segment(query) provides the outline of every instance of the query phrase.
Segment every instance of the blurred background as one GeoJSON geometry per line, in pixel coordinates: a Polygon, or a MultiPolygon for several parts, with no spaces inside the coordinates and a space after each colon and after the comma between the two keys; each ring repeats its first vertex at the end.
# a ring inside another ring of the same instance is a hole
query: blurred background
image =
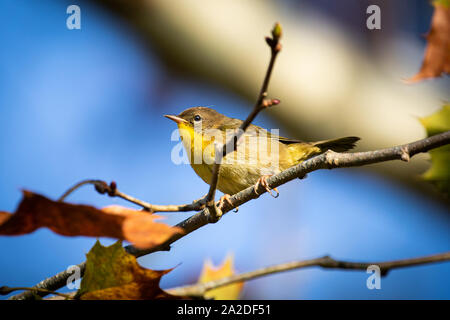
{"type": "MultiPolygon", "coordinates": [[[[116,181],[121,191],[155,204],[176,204],[187,203],[204,195],[208,187],[188,165],[175,165],[171,160],[171,150],[179,142],[169,139],[176,126],[163,114],[176,114],[188,107],[200,105],[210,106],[231,117],[245,118],[256,98],[269,58],[269,52],[264,41],[276,20],[284,27],[283,50],[277,60],[268,96],[281,99],[280,105],[259,115],[255,123],[266,128],[279,128],[282,135],[305,140],[316,140],[351,135],[362,137],[357,149],[361,151],[407,143],[425,137],[425,131],[416,118],[434,113],[449,97],[449,78],[437,79],[406,86],[401,80],[413,76],[420,68],[433,7],[425,0],[371,1],[294,0],[136,1],[60,1],[2,0],[0,8],[0,210],[13,212],[21,198],[21,189],[27,189],[55,199],[74,183],[87,178],[116,181]],[[81,30],[70,30],[66,27],[67,7],[76,3],[81,9],[81,30]],[[366,9],[372,3],[381,7],[381,30],[368,30],[366,9]]],[[[313,258],[325,255],[352,261],[378,261],[406,258],[449,251],[450,205],[419,177],[429,166],[428,155],[421,155],[407,163],[395,162],[359,168],[312,172],[306,179],[281,186],[278,200],[266,195],[241,207],[237,214],[229,212],[219,223],[204,227],[173,244],[172,250],[138,258],[142,266],[155,269],[177,267],[162,279],[161,286],[165,288],[196,282],[206,257],[219,264],[228,253],[234,253],[236,271],[243,272],[287,261],[313,258]]],[[[243,299],[450,299],[450,263],[441,263],[395,270],[381,280],[381,290],[367,290],[365,272],[307,269],[265,277],[244,284],[243,299]]],[[[96,239],[84,237],[63,237],[44,228],[29,235],[16,237],[0,237],[0,286],[31,286],[71,265],[81,263],[96,239]]],[[[71,195],[68,201],[101,207],[112,203],[128,205],[122,201],[99,195],[89,186],[71,195]]],[[[166,223],[174,224],[188,217],[191,213],[167,214],[166,223]]],[[[112,239],[100,239],[104,245],[113,243],[112,239]]]]}

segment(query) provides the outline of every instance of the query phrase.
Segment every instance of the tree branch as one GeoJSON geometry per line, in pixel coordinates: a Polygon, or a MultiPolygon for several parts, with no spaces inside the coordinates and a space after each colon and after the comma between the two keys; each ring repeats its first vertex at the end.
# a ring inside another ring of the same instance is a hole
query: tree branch
{"type": "Polygon", "coordinates": [[[393,269],[413,266],[446,261],[450,261],[450,252],[415,258],[383,262],[353,262],[336,260],[328,256],[309,260],[298,261],[280,264],[267,267],[256,270],[227,277],[203,283],[199,283],[191,285],[164,290],[172,295],[187,296],[203,297],[207,291],[238,282],[242,282],[277,273],[315,266],[328,269],[337,269],[366,270],[371,265],[377,265],[380,269],[382,275],[386,275],[388,271],[393,269]]]}
{"type": "MultiPolygon", "coordinates": [[[[419,153],[428,151],[450,143],[450,130],[415,142],[399,146],[372,151],[353,153],[337,153],[332,151],[328,151],[320,155],[307,160],[267,179],[268,184],[270,188],[274,188],[297,178],[303,178],[310,172],[321,169],[331,169],[335,168],[360,166],[399,159],[397,160],[409,161],[410,158],[419,153]]],[[[176,234],[170,238],[164,243],[158,246],[144,250],[136,248],[130,245],[125,247],[128,252],[138,257],[155,252],[165,250],[173,243],[186,235],[211,222],[205,209],[177,224],[176,226],[182,228],[184,232],[183,234],[176,234]]],[[[249,201],[258,198],[261,194],[267,192],[263,186],[259,185],[257,189],[253,186],[246,189],[230,197],[230,203],[224,202],[222,209],[224,214],[249,201]]],[[[71,274],[66,271],[63,271],[54,276],[44,280],[38,284],[33,288],[40,288],[54,291],[66,285],[67,279],[71,274]]],[[[30,291],[26,291],[10,298],[12,299],[29,299],[34,296],[30,291]]],[[[82,275],[84,271],[85,264],[84,262],[79,265],[82,275]]],[[[45,294],[40,292],[39,295],[44,296],[45,294]]]]}
{"type": "Polygon", "coordinates": [[[46,294],[53,294],[57,296],[62,297],[66,299],[73,299],[74,295],[72,294],[66,294],[50,290],[40,288],[22,287],[13,287],[4,286],[0,287],[0,295],[6,295],[14,291],[21,290],[29,290],[32,292],[42,292],[46,294]]]}
{"type": "Polygon", "coordinates": [[[212,171],[212,176],[209,190],[204,200],[211,217],[212,222],[216,222],[221,217],[222,213],[221,208],[218,208],[215,204],[215,194],[219,177],[219,173],[222,160],[229,153],[236,150],[238,141],[259,113],[262,110],[273,105],[279,104],[280,101],[276,99],[266,100],[268,87],[273,69],[276,58],[281,49],[281,45],[279,41],[282,33],[281,25],[277,22],[272,31],[272,38],[266,36],[266,41],[271,50],[271,56],[261,88],[256,102],[252,110],[249,115],[229,140],[220,147],[216,148],[215,153],[215,162],[212,171]]]}

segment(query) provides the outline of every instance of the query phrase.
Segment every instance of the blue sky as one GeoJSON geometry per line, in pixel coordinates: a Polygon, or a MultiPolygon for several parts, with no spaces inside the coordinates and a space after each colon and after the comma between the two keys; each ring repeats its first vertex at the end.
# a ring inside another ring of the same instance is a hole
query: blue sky
{"type": "MultiPolygon", "coordinates": [[[[219,111],[233,117],[246,117],[245,101],[219,88],[186,79],[172,79],[168,93],[161,99],[156,89],[165,85],[165,70],[132,33],[96,7],[82,2],[82,29],[69,31],[65,25],[67,1],[42,1],[2,1],[0,5],[0,37],[3,43],[0,58],[0,210],[13,212],[21,198],[20,189],[27,189],[55,199],[74,183],[85,178],[96,178],[108,181],[115,180],[122,191],[153,203],[164,204],[187,203],[206,194],[207,186],[188,165],[174,165],[170,159],[171,149],[177,142],[169,140],[175,124],[162,116],[196,105],[212,105],[219,111]]],[[[281,195],[276,200],[266,195],[241,207],[238,213],[229,213],[219,223],[205,227],[175,243],[172,250],[140,258],[139,262],[149,269],[177,267],[161,281],[164,288],[196,281],[204,260],[210,257],[217,265],[229,253],[234,253],[236,270],[243,272],[281,262],[318,257],[327,254],[337,258],[358,261],[399,259],[448,251],[450,241],[448,208],[416,194],[361,168],[313,172],[306,179],[292,182],[279,188],[281,195]]],[[[382,290],[368,290],[365,285],[368,275],[364,272],[311,269],[280,274],[246,283],[243,298],[270,299],[415,299],[450,299],[450,263],[393,270],[382,282],[382,290]]],[[[43,279],[82,261],[96,239],[84,237],[63,237],[43,228],[29,235],[14,237],[1,237],[0,286],[31,286],[43,279]]],[[[88,187],[72,195],[67,201],[101,206],[125,202],[99,195],[88,187]]],[[[256,125],[275,129],[278,125],[263,114],[257,118],[256,125]]],[[[189,213],[167,214],[167,223],[175,223],[188,217],[189,213]]],[[[100,239],[104,245],[112,243],[112,239],[100,239]]]]}

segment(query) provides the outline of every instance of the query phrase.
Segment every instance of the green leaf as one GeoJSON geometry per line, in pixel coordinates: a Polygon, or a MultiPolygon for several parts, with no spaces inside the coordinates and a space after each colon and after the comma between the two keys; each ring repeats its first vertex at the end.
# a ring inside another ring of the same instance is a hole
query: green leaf
{"type": "MultiPolygon", "coordinates": [[[[431,182],[436,185],[436,187],[448,197],[450,197],[450,145],[446,145],[430,151],[432,165],[423,175],[424,179],[431,182]]],[[[450,130],[450,104],[447,104],[439,111],[427,117],[420,118],[421,123],[425,127],[428,136],[430,136],[450,130]]]]}
{"type": "Polygon", "coordinates": [[[447,8],[450,7],[450,0],[434,0],[432,2],[434,5],[438,4],[443,6],[447,8]]]}
{"type": "Polygon", "coordinates": [[[134,256],[126,252],[122,245],[121,240],[108,247],[102,246],[98,240],[87,255],[86,268],[84,276],[77,296],[83,299],[168,299],[175,298],[159,288],[159,283],[162,276],[171,270],[156,271],[141,267],[134,256]]]}

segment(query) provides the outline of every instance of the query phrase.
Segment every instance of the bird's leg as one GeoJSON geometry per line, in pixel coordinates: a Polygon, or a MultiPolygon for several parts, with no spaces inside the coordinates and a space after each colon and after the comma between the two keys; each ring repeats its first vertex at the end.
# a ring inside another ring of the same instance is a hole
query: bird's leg
{"type": "MultiPolygon", "coordinates": [[[[233,203],[231,201],[231,196],[228,194],[226,194],[222,196],[219,201],[218,208],[222,209],[223,206],[226,201],[230,206],[234,207],[233,206],[233,203]]],[[[238,207],[236,207],[234,211],[234,212],[238,212],[238,207]]]]}
{"type": "Polygon", "coordinates": [[[254,187],[254,192],[258,195],[259,195],[257,191],[260,185],[264,187],[269,194],[273,197],[276,198],[279,196],[279,192],[277,189],[277,188],[270,189],[267,182],[267,178],[271,177],[273,175],[264,175],[259,178],[254,187]],[[275,196],[272,192],[272,190],[276,192],[275,196]]]}
{"type": "MultiPolygon", "coordinates": [[[[201,210],[205,208],[206,206],[206,200],[207,194],[206,194],[200,198],[193,201],[192,202],[193,206],[199,206],[197,207],[201,210]]],[[[228,194],[226,194],[220,198],[218,203],[217,208],[221,209],[223,206],[226,201],[230,206],[233,206],[233,204],[230,199],[232,197],[228,194]]],[[[237,207],[232,211],[237,212],[238,212],[238,207],[237,207]]]]}

